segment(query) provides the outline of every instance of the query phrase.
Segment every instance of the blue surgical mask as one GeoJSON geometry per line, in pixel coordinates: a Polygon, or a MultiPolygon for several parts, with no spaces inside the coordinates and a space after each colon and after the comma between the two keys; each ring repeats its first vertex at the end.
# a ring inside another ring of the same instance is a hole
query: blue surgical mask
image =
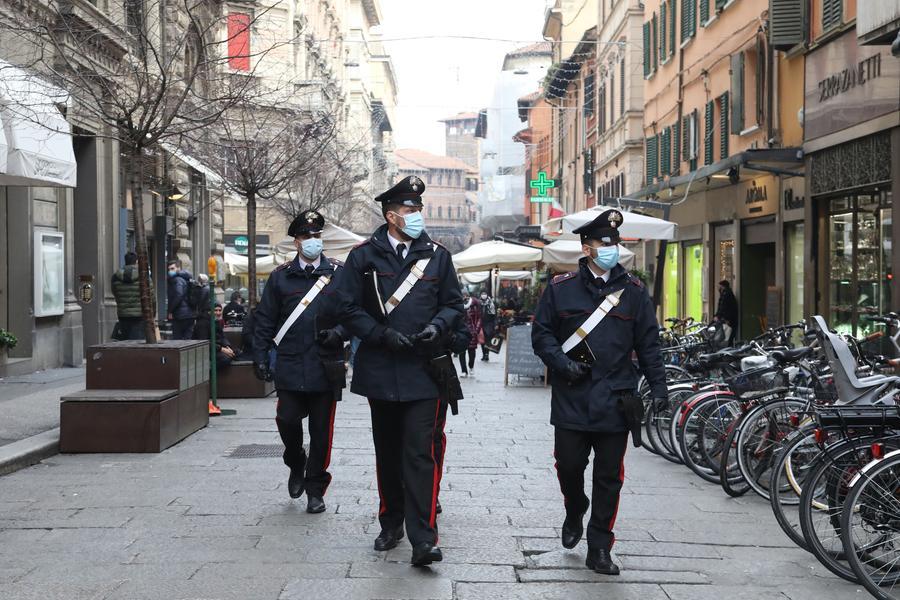
{"type": "Polygon", "coordinates": [[[169,270],[168,272],[168,276],[173,277],[177,275],[177,271],[173,270],[169,270]]]}
{"type": "Polygon", "coordinates": [[[619,254],[618,245],[608,246],[596,248],[597,254],[593,259],[596,265],[605,271],[611,270],[619,261],[619,254]]]}
{"type": "Polygon", "coordinates": [[[416,212],[403,215],[397,215],[402,217],[404,221],[404,226],[401,230],[411,238],[418,239],[424,230],[425,228],[425,222],[421,212],[416,212]]]}
{"type": "Polygon", "coordinates": [[[300,251],[304,257],[310,260],[314,260],[319,257],[319,256],[323,250],[323,243],[321,239],[317,238],[309,238],[311,239],[302,240],[301,243],[300,251]]]}

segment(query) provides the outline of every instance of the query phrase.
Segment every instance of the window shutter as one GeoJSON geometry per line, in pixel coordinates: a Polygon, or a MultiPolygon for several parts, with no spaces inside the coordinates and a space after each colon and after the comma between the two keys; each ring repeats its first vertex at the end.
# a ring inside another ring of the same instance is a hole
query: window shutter
{"type": "Polygon", "coordinates": [[[682,141],[681,139],[682,152],[685,160],[689,160],[691,156],[690,135],[690,116],[682,117],[682,141]]]}
{"type": "Polygon", "coordinates": [[[696,170],[698,165],[699,147],[699,112],[696,108],[690,115],[690,162],[689,166],[691,171],[696,170]]]}
{"type": "Polygon", "coordinates": [[[710,0],[700,0],[700,8],[699,10],[700,24],[705,27],[710,18],[709,4],[710,0]]]}
{"type": "Polygon", "coordinates": [[[715,0],[715,4],[716,10],[717,13],[721,11],[727,2],[729,0],[715,0]]]}
{"type": "Polygon", "coordinates": [[[706,104],[705,112],[704,147],[704,165],[709,165],[713,163],[714,155],[713,149],[714,139],[714,101],[711,101],[706,104]]]}
{"type": "Polygon", "coordinates": [[[594,114],[595,100],[595,76],[592,70],[584,77],[584,104],[583,109],[585,115],[589,116],[594,114]]]}
{"type": "Polygon", "coordinates": [[[690,33],[691,37],[695,36],[697,31],[697,0],[689,0],[688,4],[690,12],[689,18],[690,28],[690,33]]]}
{"type": "Polygon", "coordinates": [[[724,92],[720,98],[720,159],[726,159],[729,155],[729,92],[724,92]]]}
{"type": "Polygon", "coordinates": [[[693,0],[681,0],[681,42],[683,43],[691,36],[689,19],[690,13],[689,3],[693,0]]]}
{"type": "Polygon", "coordinates": [[[671,129],[667,126],[661,134],[660,163],[660,175],[668,175],[671,171],[670,156],[671,140],[671,129]]]}
{"type": "Polygon", "coordinates": [[[644,66],[643,70],[645,78],[649,76],[651,71],[651,62],[650,55],[651,51],[650,40],[650,23],[646,21],[643,25],[643,60],[644,66]]]}
{"type": "Polygon", "coordinates": [[[654,13],[651,20],[652,26],[652,39],[651,43],[652,63],[652,70],[655,71],[658,65],[658,54],[657,50],[658,44],[658,17],[656,13],[654,13]]]}
{"type": "Polygon", "coordinates": [[[842,9],[843,0],[823,0],[822,15],[822,25],[824,32],[838,25],[842,22],[842,9]]]}
{"type": "Polygon", "coordinates": [[[732,122],[730,132],[736,134],[740,134],[743,130],[745,126],[744,103],[745,59],[745,55],[743,51],[739,51],[731,57],[731,90],[732,122]]]}
{"type": "Polygon", "coordinates": [[[620,58],[620,116],[624,116],[625,110],[625,87],[626,75],[625,71],[626,69],[625,60],[624,56],[620,58]]]}
{"type": "Polygon", "coordinates": [[[227,18],[228,52],[228,61],[230,69],[241,71],[250,71],[250,15],[241,13],[230,13],[227,18]]]}
{"type": "Polygon", "coordinates": [[[672,174],[677,175],[681,173],[682,151],[681,153],[682,148],[681,143],[682,129],[681,122],[677,120],[673,124],[673,157],[672,174]]]}
{"type": "Polygon", "coordinates": [[[654,135],[646,139],[646,163],[647,185],[652,184],[657,176],[658,172],[658,135],[654,135]]]}
{"type": "Polygon", "coordinates": [[[756,123],[760,125],[766,123],[767,106],[766,83],[766,62],[763,58],[766,52],[764,41],[757,35],[756,56],[757,56],[755,78],[756,110],[756,123]]]}
{"type": "Polygon", "coordinates": [[[667,52],[666,53],[667,39],[666,31],[667,23],[667,6],[665,1],[660,6],[660,12],[659,17],[660,21],[659,42],[658,46],[659,62],[661,63],[666,60],[667,52]]]}
{"type": "Polygon", "coordinates": [[[676,49],[677,39],[676,30],[677,26],[676,9],[677,0],[672,0],[669,5],[670,21],[670,46],[669,55],[674,56],[676,49]]]}
{"type": "Polygon", "coordinates": [[[771,46],[777,50],[787,51],[796,45],[805,42],[804,13],[805,0],[770,0],[769,5],[770,24],[769,29],[769,37],[771,46]]]}

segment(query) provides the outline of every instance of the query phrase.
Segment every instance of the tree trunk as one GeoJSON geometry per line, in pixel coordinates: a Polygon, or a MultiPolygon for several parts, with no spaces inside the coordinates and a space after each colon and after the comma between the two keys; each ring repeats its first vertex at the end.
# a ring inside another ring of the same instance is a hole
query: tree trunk
{"type": "Polygon", "coordinates": [[[145,341],[149,344],[159,343],[160,339],[159,331],[155,316],[155,302],[151,291],[149,273],[149,260],[143,206],[143,172],[142,165],[143,157],[141,148],[131,148],[128,156],[129,160],[128,174],[129,178],[129,186],[132,196],[132,201],[134,220],[134,231],[136,250],[138,260],[139,282],[142,315],[144,322],[145,341]]]}
{"type": "Polygon", "coordinates": [[[257,278],[256,247],[256,195],[252,192],[247,195],[247,212],[248,262],[248,311],[253,309],[257,303],[257,287],[256,282],[257,278]]]}

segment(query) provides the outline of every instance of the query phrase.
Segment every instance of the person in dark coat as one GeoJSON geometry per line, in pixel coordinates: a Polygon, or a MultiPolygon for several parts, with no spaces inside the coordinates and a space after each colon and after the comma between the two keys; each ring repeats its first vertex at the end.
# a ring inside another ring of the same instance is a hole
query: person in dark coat
{"type": "Polygon", "coordinates": [[[135,340],[144,339],[144,325],[142,314],[139,281],[139,275],[137,263],[137,254],[133,252],[127,252],[124,258],[124,267],[112,276],[112,291],[115,298],[118,321],[118,332],[114,339],[123,340],[135,340]]]}
{"type": "Polygon", "coordinates": [[[497,307],[493,300],[487,292],[483,291],[480,296],[482,307],[482,325],[484,336],[484,343],[481,344],[482,352],[482,356],[481,360],[484,362],[489,362],[489,351],[487,347],[494,335],[497,321],[497,307]]]}
{"type": "MultiPolygon", "coordinates": [[[[224,333],[224,322],[222,319],[222,305],[217,303],[215,306],[215,325],[216,364],[218,371],[229,366],[236,356],[237,352],[231,345],[224,333]]],[[[195,323],[192,334],[192,339],[199,340],[211,340],[211,325],[210,312],[207,308],[205,311],[201,310],[195,323]]]]}
{"type": "Polygon", "coordinates": [[[566,508],[566,517],[562,527],[562,545],[573,549],[583,536],[583,515],[591,508],[587,534],[588,550],[586,565],[599,573],[614,575],[620,571],[609,555],[615,539],[613,531],[624,474],[624,459],[629,429],[619,403],[637,392],[638,370],[649,380],[655,404],[666,402],[667,392],[659,338],[659,328],[650,296],[641,282],[618,264],[618,229],[623,217],[616,210],[602,212],[594,221],[575,230],[581,236],[583,256],[578,271],[555,277],[540,298],[532,333],[533,350],[550,369],[551,397],[551,423],[555,428],[555,454],[558,477],[566,508]],[[619,301],[592,330],[586,321],[608,298],[619,301]],[[592,448],[594,452],[592,499],[584,494],[584,472],[592,448]],[[581,343],[564,353],[563,346],[576,332],[572,344],[581,337],[581,343]],[[639,369],[632,364],[632,352],[637,354],[639,369]]]}
{"type": "Polygon", "coordinates": [[[231,324],[241,325],[246,315],[247,311],[243,303],[243,298],[240,291],[234,291],[231,295],[229,303],[226,304],[223,312],[226,323],[231,324]]]}
{"type": "Polygon", "coordinates": [[[723,324],[725,331],[724,331],[728,345],[732,345],[736,333],[739,316],[738,306],[736,298],[731,288],[730,283],[726,280],[719,281],[719,298],[716,312],[714,316],[714,320],[723,324]]]}
{"type": "Polygon", "coordinates": [[[423,566],[443,559],[437,544],[436,493],[439,472],[432,440],[438,424],[441,404],[438,387],[426,368],[432,354],[423,350],[454,328],[463,311],[458,281],[449,250],[431,240],[424,230],[421,196],[426,187],[420,179],[411,175],[377,198],[386,222],[370,238],[350,251],[340,287],[343,305],[341,323],[361,342],[356,356],[351,391],[369,398],[380,500],[379,518],[381,530],[373,545],[378,552],[395,547],[403,535],[404,523],[413,549],[411,563],[423,566]],[[413,285],[405,295],[401,291],[406,280],[413,285]],[[403,297],[398,304],[395,292],[403,297]]]}
{"type": "Polygon", "coordinates": [[[463,376],[468,376],[469,371],[474,371],[475,360],[478,344],[484,342],[484,337],[482,319],[482,310],[480,302],[476,299],[470,296],[468,292],[464,292],[464,323],[469,333],[469,343],[466,349],[461,351],[457,354],[460,365],[461,372],[463,376]],[[467,369],[466,354],[468,354],[468,367],[467,369]]]}
{"type": "Polygon", "coordinates": [[[294,238],[297,254],[293,260],[278,267],[271,274],[253,316],[253,336],[252,349],[255,372],[260,379],[271,380],[273,376],[269,367],[269,349],[277,345],[274,379],[277,393],[276,423],[285,448],[283,459],[289,470],[288,491],[291,498],[299,498],[305,489],[308,501],[307,512],[320,513],[326,510],[324,496],[332,479],[329,471],[336,403],[341,393],[335,389],[343,386],[343,344],[348,337],[334,319],[331,307],[335,305],[333,293],[340,277],[341,262],[323,256],[321,235],[326,220],[317,211],[306,211],[292,221],[287,234],[294,238]],[[275,339],[296,308],[312,289],[320,290],[276,345],[275,339]],[[309,456],[303,447],[303,420],[309,418],[309,456]],[[340,373],[336,380],[335,367],[340,373]]]}
{"type": "Polygon", "coordinates": [[[167,268],[167,294],[168,320],[172,322],[172,337],[176,340],[191,339],[196,314],[190,304],[188,296],[190,289],[190,283],[192,276],[189,272],[182,270],[180,261],[175,260],[168,263],[167,268]]]}

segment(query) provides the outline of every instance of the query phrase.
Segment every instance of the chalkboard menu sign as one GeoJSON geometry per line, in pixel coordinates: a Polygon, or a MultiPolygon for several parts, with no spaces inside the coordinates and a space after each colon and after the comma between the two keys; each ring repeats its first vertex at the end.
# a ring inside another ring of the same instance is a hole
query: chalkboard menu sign
{"type": "Polygon", "coordinates": [[[506,335],[506,368],[504,382],[508,384],[510,374],[520,377],[526,377],[536,379],[543,379],[546,375],[546,368],[542,361],[534,353],[531,342],[532,326],[528,324],[508,328],[506,335]]]}

